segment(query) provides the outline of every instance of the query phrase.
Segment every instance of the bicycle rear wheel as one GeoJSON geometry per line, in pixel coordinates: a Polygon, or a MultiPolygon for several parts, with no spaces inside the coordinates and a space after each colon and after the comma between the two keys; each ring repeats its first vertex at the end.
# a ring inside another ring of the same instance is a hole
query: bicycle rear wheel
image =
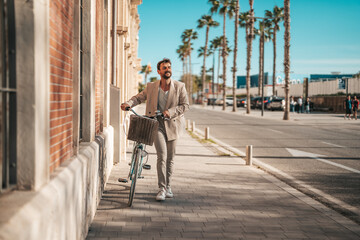
{"type": "Polygon", "coordinates": [[[132,172],[130,177],[131,183],[129,197],[128,206],[131,207],[134,199],[136,183],[139,173],[139,167],[141,160],[141,149],[138,148],[136,151],[135,159],[134,164],[133,172],[132,172]]]}

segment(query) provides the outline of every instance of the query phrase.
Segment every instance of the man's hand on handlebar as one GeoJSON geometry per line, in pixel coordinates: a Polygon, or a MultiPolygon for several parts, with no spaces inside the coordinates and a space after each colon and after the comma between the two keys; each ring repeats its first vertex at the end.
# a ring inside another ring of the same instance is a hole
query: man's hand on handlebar
{"type": "Polygon", "coordinates": [[[128,104],[124,103],[121,104],[121,109],[124,111],[129,111],[130,107],[128,104]]]}
{"type": "Polygon", "coordinates": [[[166,110],[163,112],[164,118],[170,119],[170,114],[168,110],[166,110]]]}

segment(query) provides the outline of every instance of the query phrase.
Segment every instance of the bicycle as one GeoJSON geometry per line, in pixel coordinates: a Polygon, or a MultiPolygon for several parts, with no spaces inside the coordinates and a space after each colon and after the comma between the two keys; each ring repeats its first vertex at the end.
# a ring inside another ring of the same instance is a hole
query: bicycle
{"type": "Polygon", "coordinates": [[[134,144],[130,166],[129,174],[127,179],[119,178],[118,181],[127,183],[129,178],[130,182],[131,181],[129,197],[128,206],[131,207],[133,203],[135,192],[136,183],[138,178],[145,178],[141,176],[142,168],[149,170],[151,169],[151,165],[147,164],[148,160],[148,154],[145,149],[147,145],[152,145],[154,138],[154,131],[157,131],[158,125],[158,117],[164,118],[163,114],[159,112],[156,113],[155,117],[142,116],[138,114],[131,108],[126,108],[126,111],[131,111],[135,114],[130,116],[130,122],[129,131],[127,135],[127,140],[133,140],[134,144]],[[144,157],[147,157],[146,162],[143,164],[144,157]]]}

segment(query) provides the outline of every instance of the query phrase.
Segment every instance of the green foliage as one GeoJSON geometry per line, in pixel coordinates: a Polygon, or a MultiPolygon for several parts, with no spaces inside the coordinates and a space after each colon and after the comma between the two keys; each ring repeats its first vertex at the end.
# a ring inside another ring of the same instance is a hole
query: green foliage
{"type": "Polygon", "coordinates": [[[141,83],[139,83],[138,87],[138,91],[141,92],[145,89],[145,84],[141,83]]]}
{"type": "Polygon", "coordinates": [[[158,80],[157,77],[151,77],[150,80],[150,82],[154,82],[158,80]]]}
{"type": "Polygon", "coordinates": [[[356,75],[355,73],[353,77],[356,78],[360,78],[360,70],[356,75]]]}

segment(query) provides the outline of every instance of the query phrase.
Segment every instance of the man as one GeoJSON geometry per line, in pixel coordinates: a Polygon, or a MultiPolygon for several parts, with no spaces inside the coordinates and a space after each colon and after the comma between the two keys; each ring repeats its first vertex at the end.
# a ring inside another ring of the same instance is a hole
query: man
{"type": "Polygon", "coordinates": [[[357,112],[359,108],[359,99],[358,101],[357,96],[354,96],[354,99],[352,104],[353,110],[353,119],[357,120],[357,112]]]}
{"type": "Polygon", "coordinates": [[[185,125],[184,112],[189,109],[189,103],[185,86],[185,84],[171,79],[172,73],[170,60],[166,58],[157,63],[157,71],[161,78],[159,81],[148,83],[145,89],[141,92],[133,97],[128,101],[121,105],[121,109],[124,110],[128,107],[133,107],[147,100],[146,103],[146,116],[154,116],[156,111],[158,110],[163,113],[164,117],[170,120],[164,120],[159,118],[159,127],[154,140],[155,147],[157,154],[157,163],[158,183],[159,191],[155,199],[159,201],[164,201],[166,197],[172,198],[173,194],[171,188],[171,177],[173,172],[173,168],[176,142],[185,125]]]}
{"type": "Polygon", "coordinates": [[[310,103],[311,105],[310,99],[308,96],[305,102],[305,113],[310,113],[310,103]]]}
{"type": "Polygon", "coordinates": [[[350,95],[348,95],[346,100],[344,102],[344,106],[346,110],[346,112],[344,118],[345,120],[347,115],[349,120],[351,119],[351,116],[352,104],[350,95]]]}
{"type": "Polygon", "coordinates": [[[300,98],[299,97],[297,101],[298,105],[298,113],[303,113],[303,98],[301,95],[300,98]]]}

